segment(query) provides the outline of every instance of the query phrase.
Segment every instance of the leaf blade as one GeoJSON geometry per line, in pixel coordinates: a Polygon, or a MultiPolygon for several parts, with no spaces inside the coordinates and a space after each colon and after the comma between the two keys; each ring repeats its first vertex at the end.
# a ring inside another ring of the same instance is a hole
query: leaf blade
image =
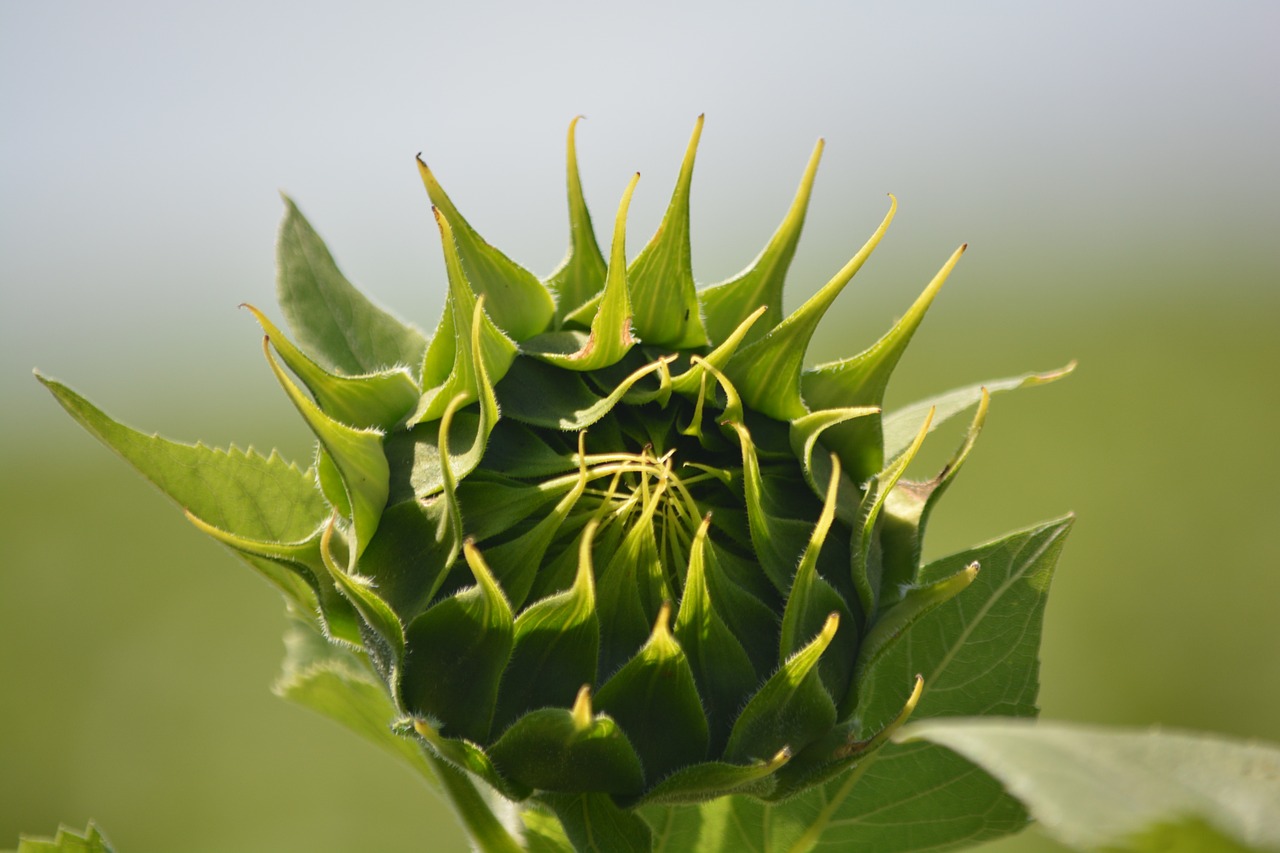
{"type": "Polygon", "coordinates": [[[652,345],[666,345],[682,350],[707,344],[691,263],[689,199],[695,155],[703,124],[703,116],[698,116],[669,206],[655,235],[631,264],[627,271],[636,333],[642,341],[652,345]]]}
{"type": "Polygon", "coordinates": [[[420,174],[432,203],[452,226],[452,235],[444,238],[450,242],[456,241],[456,248],[467,279],[478,295],[485,296],[493,321],[498,328],[519,342],[547,330],[555,313],[555,305],[551,293],[534,275],[487,242],[463,217],[420,156],[416,160],[420,174]]]}
{"type": "Polygon", "coordinates": [[[277,297],[290,326],[301,343],[341,372],[351,375],[367,374],[387,368],[407,366],[416,371],[428,343],[423,334],[377,306],[352,285],[340,271],[324,243],[290,198],[285,196],[286,213],[280,227],[277,249],[277,297]]]}
{"type": "Polygon", "coordinates": [[[1260,850],[1280,847],[1280,747],[1202,734],[1111,729],[1061,723],[1034,723],[1022,720],[929,720],[908,725],[897,735],[902,740],[924,739],[942,745],[983,766],[1024,803],[1052,837],[1081,850],[1113,845],[1128,850],[1133,839],[1168,825],[1198,819],[1234,841],[1260,850]]]}

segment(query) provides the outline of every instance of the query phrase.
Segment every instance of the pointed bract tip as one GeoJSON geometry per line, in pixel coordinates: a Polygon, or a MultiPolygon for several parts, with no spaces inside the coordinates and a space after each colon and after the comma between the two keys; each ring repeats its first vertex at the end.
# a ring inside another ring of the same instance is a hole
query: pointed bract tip
{"type": "Polygon", "coordinates": [[[828,615],[821,632],[821,637],[828,643],[837,631],[840,621],[840,617],[838,611],[833,611],[828,615]]]}
{"type": "Polygon", "coordinates": [[[337,574],[341,571],[338,567],[332,552],[332,538],[338,518],[336,509],[330,516],[323,529],[320,542],[320,549],[322,560],[331,573],[337,574]]]}
{"type": "Polygon", "coordinates": [[[901,722],[905,722],[914,711],[923,693],[924,681],[922,674],[917,673],[914,677],[913,689],[906,702],[900,715],[901,722]]]}
{"type": "Polygon", "coordinates": [[[575,729],[581,732],[590,726],[594,715],[591,700],[591,688],[589,684],[584,684],[577,693],[571,712],[572,719],[575,729]]]}
{"type": "Polygon", "coordinates": [[[672,605],[671,601],[664,601],[661,606],[654,624],[652,635],[654,639],[661,637],[670,638],[670,620],[672,605]]]}
{"type": "MultiPolygon", "coordinates": [[[[247,302],[243,302],[236,306],[240,309],[248,310],[264,328],[269,324],[265,315],[262,311],[252,304],[247,302]]],[[[269,334],[266,336],[269,338],[269,334]]]]}
{"type": "Polygon", "coordinates": [[[704,124],[705,114],[701,114],[696,120],[686,151],[684,168],[686,169],[690,166],[698,145],[704,124]]]}
{"type": "Polygon", "coordinates": [[[415,161],[421,178],[427,187],[429,194],[431,193],[433,186],[438,188],[437,182],[430,168],[423,158],[422,154],[420,151],[415,157],[415,161]]]}
{"type": "Polygon", "coordinates": [[[594,536],[599,526],[599,520],[593,517],[584,527],[579,547],[579,569],[585,570],[592,567],[592,552],[591,552],[594,536]]]}

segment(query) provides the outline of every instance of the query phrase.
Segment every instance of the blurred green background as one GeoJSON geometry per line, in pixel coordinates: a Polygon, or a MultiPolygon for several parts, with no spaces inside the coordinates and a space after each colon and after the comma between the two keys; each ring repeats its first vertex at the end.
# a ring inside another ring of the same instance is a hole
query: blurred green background
{"type": "MultiPolygon", "coordinates": [[[[562,136],[573,114],[591,116],[578,130],[584,180],[600,224],[636,168],[644,174],[632,208],[634,251],[658,223],[694,116],[709,114],[694,185],[694,265],[701,282],[719,281],[750,261],[783,213],[815,137],[829,141],[788,297],[791,307],[822,284],[875,228],[891,191],[902,201],[895,227],[826,322],[810,353],[815,360],[847,355],[881,334],[960,241],[972,244],[904,361],[889,404],[963,383],[1081,361],[1069,381],[996,399],[981,443],[935,519],[928,548],[935,556],[1072,509],[1079,517],[1049,599],[1042,672],[1044,715],[1071,721],[1198,728],[1280,742],[1280,456],[1274,423],[1280,412],[1280,97],[1275,4],[801,3],[788,10],[754,3],[540,4],[324,3],[7,2],[0,6],[0,428],[0,679],[0,849],[31,833],[97,818],[122,851],[463,851],[466,843],[441,804],[392,759],[267,691],[282,651],[278,597],[69,420],[29,376],[33,366],[70,383],[126,422],[182,439],[272,446],[305,460],[309,442],[259,356],[257,328],[237,303],[273,304],[272,243],[280,186],[297,198],[352,277],[383,303],[430,329],[437,320],[444,280],[428,206],[410,160],[420,148],[463,211],[488,238],[540,274],[552,269],[566,245],[562,136]]],[[[1004,852],[1054,849],[1033,833],[992,847],[1004,852]]],[[[931,443],[935,463],[959,435],[952,430],[931,443]]]]}

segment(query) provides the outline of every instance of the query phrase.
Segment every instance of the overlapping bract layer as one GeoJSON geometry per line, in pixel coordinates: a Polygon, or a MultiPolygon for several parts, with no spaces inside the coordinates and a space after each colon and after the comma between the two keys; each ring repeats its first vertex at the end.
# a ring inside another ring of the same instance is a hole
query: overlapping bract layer
{"type": "MultiPolygon", "coordinates": [[[[404,715],[401,725],[446,760],[477,774],[511,798],[586,795],[597,808],[694,801],[733,792],[778,799],[831,777],[880,744],[882,737],[859,738],[864,678],[925,613],[951,600],[975,578],[976,564],[926,584],[920,574],[920,542],[928,514],[970,450],[986,412],[989,392],[1050,380],[1061,373],[1018,377],[963,389],[884,417],[880,409],[889,375],[963,249],[957,250],[900,321],[876,344],[847,360],[804,370],[804,353],[820,319],[875,248],[895,214],[896,202],[859,253],[790,316],[782,312],[783,279],[796,248],[821,150],[816,147],[790,210],[766,248],[746,271],[722,284],[697,291],[691,271],[688,204],[700,118],[662,226],[634,260],[626,261],[626,211],[637,180],[623,194],[607,259],[597,246],[579,183],[571,125],[568,158],[572,245],[566,260],[544,283],[489,245],[463,218],[424,163],[418,162],[441,232],[449,288],[443,315],[430,341],[370,303],[343,277],[314,231],[290,202],[280,238],[280,299],[303,352],[255,308],[270,366],[319,442],[315,467],[305,473],[276,459],[174,444],[118,425],[64,385],[45,381],[71,413],[178,501],[196,524],[260,569],[334,642],[362,650],[404,715]],[[926,436],[941,420],[978,407],[963,447],[935,480],[915,484],[901,478],[926,436]],[[180,459],[187,476],[173,477],[166,458],[180,459]]],[[[904,719],[921,685],[874,685],[899,695],[904,719]]]]}

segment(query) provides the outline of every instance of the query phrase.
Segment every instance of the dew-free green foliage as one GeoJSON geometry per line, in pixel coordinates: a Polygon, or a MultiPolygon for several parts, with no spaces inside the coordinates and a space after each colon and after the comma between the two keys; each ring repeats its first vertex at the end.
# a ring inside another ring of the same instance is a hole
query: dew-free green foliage
{"type": "Polygon", "coordinates": [[[895,736],[903,741],[921,739],[940,744],[985,767],[1028,807],[1048,835],[1075,849],[1128,853],[1155,851],[1222,853],[1280,850],[1280,747],[1208,735],[1156,730],[1140,731],[997,719],[927,721],[912,724],[895,736]]]}
{"type": "Polygon", "coordinates": [[[20,840],[16,853],[114,853],[113,847],[94,823],[90,822],[86,830],[82,833],[63,826],[59,827],[54,838],[40,838],[25,836],[20,840]]]}
{"type": "Polygon", "coordinates": [[[659,232],[627,263],[626,213],[637,179],[624,189],[607,254],[597,246],[582,196],[571,127],[568,147],[571,247],[565,262],[544,282],[501,253],[470,226],[423,161],[418,163],[441,233],[449,296],[430,338],[397,320],[354,289],[292,201],[280,231],[279,298],[297,345],[255,307],[269,367],[317,440],[309,470],[252,452],[185,445],[123,427],[62,383],[40,377],[71,415],[179,503],[191,521],[268,577],[284,593],[290,612],[289,654],[277,692],[335,719],[405,760],[445,793],[481,850],[674,850],[943,849],[1019,830],[1027,814],[990,776],[941,746],[887,742],[908,716],[1035,715],[1040,626],[1050,579],[1070,517],[922,565],[922,542],[929,514],[969,455],[988,414],[991,393],[1053,380],[1071,369],[978,384],[893,413],[880,411],[891,373],[964,248],[956,250],[899,321],[862,354],[806,369],[805,349],[824,314],[875,250],[896,212],[895,200],[868,242],[809,300],[787,315],[781,300],[822,148],[816,147],[793,203],[767,247],[740,276],[699,291],[691,267],[689,200],[700,118],[659,232]],[[970,429],[948,465],[931,479],[908,479],[908,467],[934,427],[972,408],[970,429]],[[504,826],[485,803],[496,794],[518,803],[519,826],[504,826]]]}

